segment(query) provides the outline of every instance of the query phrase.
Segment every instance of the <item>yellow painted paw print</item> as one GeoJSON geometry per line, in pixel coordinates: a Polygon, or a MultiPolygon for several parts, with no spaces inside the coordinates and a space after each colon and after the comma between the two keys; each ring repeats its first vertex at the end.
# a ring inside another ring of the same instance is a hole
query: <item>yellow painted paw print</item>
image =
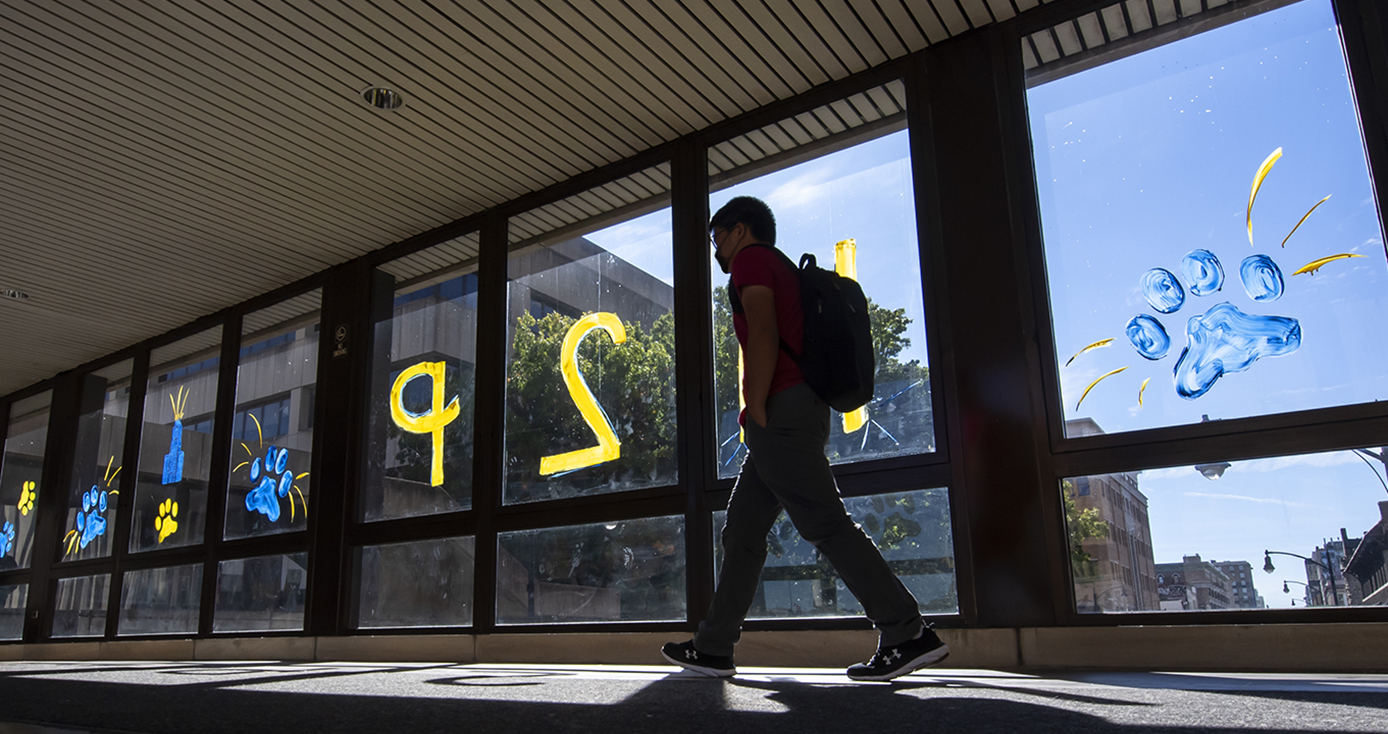
{"type": "Polygon", "coordinates": [[[32,481],[23,482],[21,498],[18,505],[18,508],[22,515],[26,515],[33,507],[36,496],[36,483],[32,481]]]}
{"type": "Polygon", "coordinates": [[[167,499],[159,505],[159,512],[154,522],[155,528],[159,533],[158,542],[161,543],[178,529],[178,522],[174,519],[178,513],[178,504],[171,499],[167,499]]]}

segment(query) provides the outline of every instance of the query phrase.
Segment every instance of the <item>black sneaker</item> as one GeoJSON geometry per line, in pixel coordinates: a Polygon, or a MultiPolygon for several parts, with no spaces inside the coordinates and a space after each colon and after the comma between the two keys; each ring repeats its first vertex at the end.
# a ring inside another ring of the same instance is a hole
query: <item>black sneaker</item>
{"type": "Polygon", "coordinates": [[[847,669],[847,676],[852,680],[886,681],[909,673],[920,668],[936,664],[946,658],[950,652],[948,647],[927,625],[920,637],[894,646],[879,648],[871,659],[866,663],[853,665],[847,669]]]}
{"type": "Polygon", "coordinates": [[[662,649],[662,654],[669,662],[695,672],[712,677],[730,677],[736,674],[736,670],[731,656],[713,656],[702,653],[695,649],[692,640],[684,643],[666,643],[662,649]]]}

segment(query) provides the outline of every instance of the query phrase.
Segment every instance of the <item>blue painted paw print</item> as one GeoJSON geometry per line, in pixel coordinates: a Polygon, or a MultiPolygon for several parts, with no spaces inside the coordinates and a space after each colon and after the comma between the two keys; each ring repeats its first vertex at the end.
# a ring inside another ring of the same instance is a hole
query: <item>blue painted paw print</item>
{"type": "Polygon", "coordinates": [[[105,532],[107,525],[107,520],[102,516],[108,507],[108,492],[100,490],[96,484],[91,489],[82,495],[82,511],[78,513],[76,520],[79,547],[85,549],[91,541],[105,532]]]}
{"type": "Polygon", "coordinates": [[[288,453],[287,449],[270,446],[263,460],[258,457],[252,462],[250,469],[250,480],[257,485],[246,496],[246,507],[248,511],[264,513],[271,522],[277,521],[280,515],[279,498],[287,496],[294,479],[293,473],[287,469],[288,453]]]}
{"type": "Polygon", "coordinates": [[[16,532],[14,524],[10,521],[6,521],[0,531],[0,557],[6,556],[14,549],[15,545],[16,532]]]}
{"type": "MultiPolygon", "coordinates": [[[[1228,302],[1222,302],[1189,319],[1186,326],[1187,343],[1174,366],[1174,379],[1177,395],[1192,401],[1207,393],[1222,375],[1246,370],[1260,358],[1290,354],[1299,348],[1302,334],[1298,320],[1288,317],[1247,314],[1228,302]]],[[[1284,291],[1284,281],[1281,271],[1270,257],[1259,254],[1244,258],[1238,271],[1245,291],[1252,300],[1260,302],[1278,300],[1284,291]]],[[[1209,296],[1222,290],[1225,278],[1222,264],[1210,250],[1196,249],[1183,257],[1180,270],[1191,295],[1209,296]]],[[[1175,274],[1163,268],[1153,268],[1141,276],[1140,285],[1144,297],[1152,308],[1161,314],[1171,314],[1181,309],[1186,300],[1186,289],[1175,274]]],[[[1159,360],[1169,353],[1171,337],[1159,320],[1149,315],[1141,314],[1132,318],[1125,329],[1127,337],[1139,354],[1149,360],[1159,360]]]]}

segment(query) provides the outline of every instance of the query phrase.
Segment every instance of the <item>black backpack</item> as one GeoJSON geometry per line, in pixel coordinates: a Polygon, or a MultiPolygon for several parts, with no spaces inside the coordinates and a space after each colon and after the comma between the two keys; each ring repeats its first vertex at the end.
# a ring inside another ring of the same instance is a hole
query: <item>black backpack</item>
{"type": "MultiPolygon", "coordinates": [[[[866,297],[856,281],[819,267],[813,254],[803,254],[798,268],[785,253],[770,245],[759,245],[776,251],[785,263],[798,273],[803,317],[803,350],[798,355],[782,338],[780,346],[798,365],[807,383],[820,398],[837,411],[847,413],[862,407],[872,398],[874,389],[875,359],[866,297]]],[[[741,301],[730,279],[728,291],[733,313],[743,313],[741,301]]]]}

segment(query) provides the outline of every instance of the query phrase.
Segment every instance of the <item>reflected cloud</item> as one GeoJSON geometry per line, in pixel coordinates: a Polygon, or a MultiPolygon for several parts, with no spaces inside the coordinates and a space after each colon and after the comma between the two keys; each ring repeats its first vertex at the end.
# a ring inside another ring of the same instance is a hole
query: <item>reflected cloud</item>
{"type": "Polygon", "coordinates": [[[1261,498],[1238,495],[1226,494],[1217,494],[1193,492],[1183,492],[1181,496],[1192,497],[1199,497],[1217,499],[1228,499],[1253,502],[1263,504],[1272,504],[1287,507],[1293,507],[1323,509],[1329,509],[1318,506],[1275,499],[1267,498],[1261,498]]]}

